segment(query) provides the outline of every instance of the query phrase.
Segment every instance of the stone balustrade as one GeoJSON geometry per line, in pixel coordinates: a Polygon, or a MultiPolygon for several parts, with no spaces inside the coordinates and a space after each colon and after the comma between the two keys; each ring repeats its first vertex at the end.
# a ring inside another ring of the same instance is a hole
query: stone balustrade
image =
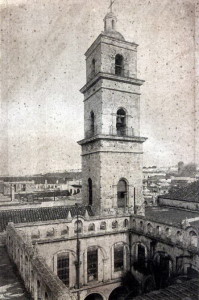
{"type": "Polygon", "coordinates": [[[89,220],[85,217],[79,217],[78,226],[77,225],[77,218],[71,218],[65,221],[64,220],[57,222],[40,222],[39,226],[32,223],[24,226],[19,225],[22,230],[33,240],[38,241],[36,240],[57,239],[71,239],[76,238],[77,234],[77,226],[78,228],[78,232],[80,236],[101,235],[113,233],[113,232],[126,231],[129,229],[130,217],[110,217],[106,219],[95,219],[89,218],[89,220]]]}

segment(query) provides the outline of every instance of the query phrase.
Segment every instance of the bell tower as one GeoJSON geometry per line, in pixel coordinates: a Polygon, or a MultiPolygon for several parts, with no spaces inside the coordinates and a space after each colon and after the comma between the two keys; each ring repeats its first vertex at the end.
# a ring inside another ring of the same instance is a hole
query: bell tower
{"type": "Polygon", "coordinates": [[[143,152],[142,145],[146,138],[140,137],[140,87],[144,81],[137,78],[137,44],[125,41],[124,37],[120,33],[116,31],[117,23],[117,19],[113,13],[109,12],[104,19],[104,30],[97,38],[89,48],[85,54],[86,58],[86,77],[87,81],[81,90],[84,95],[84,139],[78,142],[82,147],[82,168],[83,178],[82,185],[83,201],[84,205],[91,205],[96,213],[101,214],[116,214],[137,213],[143,204],[142,187],[142,158],[143,152]]]}

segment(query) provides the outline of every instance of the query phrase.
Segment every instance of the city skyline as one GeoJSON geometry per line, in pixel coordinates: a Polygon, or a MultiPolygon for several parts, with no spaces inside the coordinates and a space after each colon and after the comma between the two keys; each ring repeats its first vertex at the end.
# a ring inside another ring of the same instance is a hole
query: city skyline
{"type": "MultiPolygon", "coordinates": [[[[75,141],[83,139],[83,98],[79,90],[85,84],[85,64],[83,55],[88,47],[103,30],[103,19],[108,9],[109,1],[105,0],[98,2],[90,1],[69,1],[58,1],[55,5],[49,1],[43,1],[32,3],[25,1],[19,1],[14,5],[10,0],[2,10],[3,19],[2,26],[3,49],[2,54],[4,67],[2,95],[3,129],[1,134],[3,143],[1,156],[4,163],[1,167],[1,174],[23,174],[21,175],[49,172],[58,169],[81,168],[80,148],[75,141]]],[[[194,62],[194,1],[177,1],[165,0],[160,3],[156,1],[138,1],[126,0],[122,6],[119,0],[114,3],[113,9],[118,19],[118,31],[122,33],[127,41],[133,41],[138,44],[138,78],[144,79],[145,83],[141,90],[141,135],[149,138],[144,146],[144,165],[171,166],[182,160],[186,163],[193,162],[196,146],[194,138],[195,77],[194,62]]]]}

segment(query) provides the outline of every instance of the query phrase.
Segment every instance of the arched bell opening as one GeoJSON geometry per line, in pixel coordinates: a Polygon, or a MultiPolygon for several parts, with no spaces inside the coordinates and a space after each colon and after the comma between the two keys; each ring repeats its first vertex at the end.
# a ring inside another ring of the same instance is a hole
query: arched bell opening
{"type": "Polygon", "coordinates": [[[122,76],[123,76],[124,72],[124,59],[122,55],[118,54],[115,56],[115,75],[122,76]]]}
{"type": "Polygon", "coordinates": [[[128,192],[128,188],[127,183],[125,179],[120,179],[117,185],[117,207],[120,208],[125,208],[127,206],[128,192]]]}
{"type": "Polygon", "coordinates": [[[120,108],[117,112],[116,121],[116,125],[117,135],[122,136],[126,135],[126,113],[124,109],[122,108],[120,108]]]}

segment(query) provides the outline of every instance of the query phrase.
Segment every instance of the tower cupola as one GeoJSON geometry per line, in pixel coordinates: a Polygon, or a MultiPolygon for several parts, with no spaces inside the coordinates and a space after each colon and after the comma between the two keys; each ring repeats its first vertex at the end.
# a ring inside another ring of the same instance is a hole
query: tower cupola
{"type": "Polygon", "coordinates": [[[117,18],[116,17],[113,13],[114,12],[110,12],[108,13],[107,13],[104,19],[104,31],[106,32],[115,31],[116,29],[117,18]]]}
{"type": "Polygon", "coordinates": [[[113,12],[108,12],[110,13],[107,13],[104,19],[104,34],[106,35],[117,39],[124,40],[124,38],[120,33],[116,31],[117,19],[113,12]]]}

